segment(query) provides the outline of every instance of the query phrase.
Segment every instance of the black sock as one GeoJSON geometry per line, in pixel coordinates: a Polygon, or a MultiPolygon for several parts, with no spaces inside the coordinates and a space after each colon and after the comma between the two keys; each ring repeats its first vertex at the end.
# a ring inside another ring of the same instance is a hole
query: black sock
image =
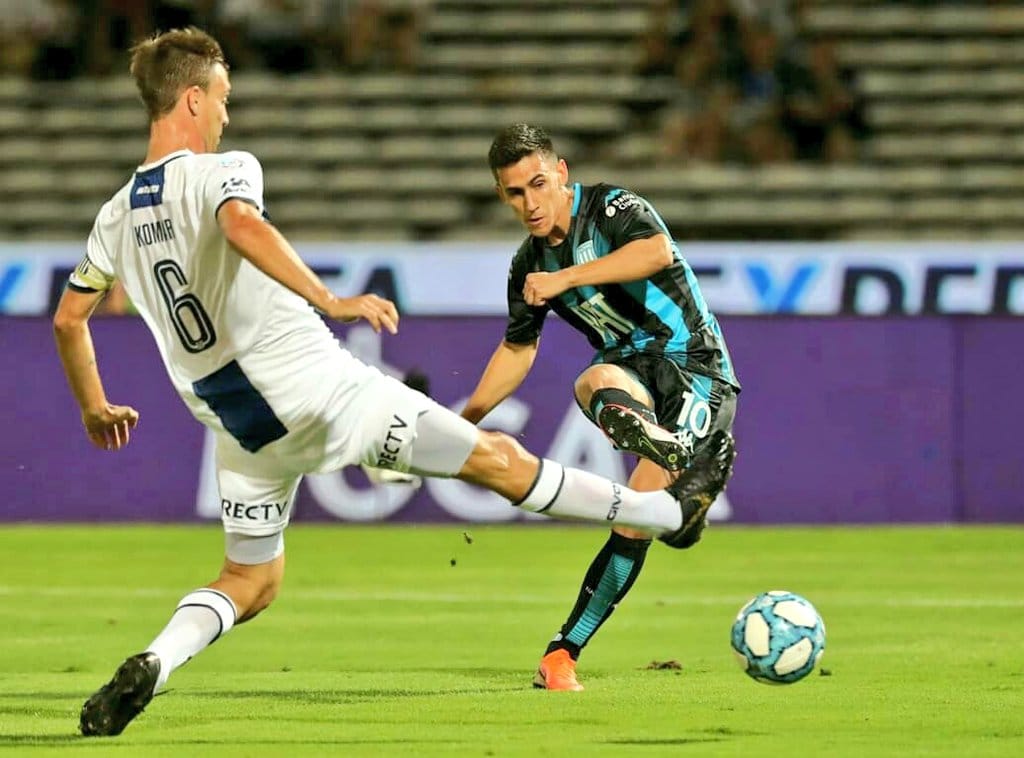
{"type": "Polygon", "coordinates": [[[561,649],[567,650],[573,659],[577,659],[582,649],[614,611],[617,605],[631,588],[642,568],[651,539],[631,539],[613,532],[593,561],[586,574],[575,605],[559,633],[549,644],[545,654],[561,649]]]}
{"type": "Polygon", "coordinates": [[[612,404],[624,406],[635,411],[648,421],[652,423],[657,423],[656,415],[646,406],[634,398],[626,391],[616,388],[603,388],[595,391],[591,397],[589,411],[591,418],[596,422],[599,412],[605,405],[612,404]]]}

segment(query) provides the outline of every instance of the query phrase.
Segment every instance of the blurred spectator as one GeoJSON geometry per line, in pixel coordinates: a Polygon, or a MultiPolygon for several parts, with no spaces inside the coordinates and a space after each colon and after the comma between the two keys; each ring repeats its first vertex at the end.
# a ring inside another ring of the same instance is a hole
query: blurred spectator
{"type": "Polygon", "coordinates": [[[704,99],[694,101],[693,107],[670,110],[662,126],[663,148],[666,157],[679,158],[697,162],[719,162],[732,159],[736,154],[736,143],[732,127],[732,112],[736,101],[735,90],[729,82],[721,81],[713,84],[707,91],[704,99]]]}
{"type": "Polygon", "coordinates": [[[672,93],[665,98],[653,94],[629,104],[636,114],[661,107],[659,122],[665,156],[702,161],[742,161],[758,165],[797,159],[835,161],[852,160],[867,129],[854,73],[838,65],[832,42],[804,40],[807,13],[813,0],[658,0],[651,5],[648,27],[638,41],[641,52],[635,71],[651,83],[667,81],[670,69],[672,93]]]}
{"type": "Polygon", "coordinates": [[[754,26],[770,29],[784,47],[798,32],[803,11],[808,0],[731,0],[731,7],[736,15],[740,25],[745,27],[754,26]]]}
{"type": "Polygon", "coordinates": [[[350,47],[349,35],[350,15],[353,5],[359,0],[307,0],[304,22],[307,30],[307,37],[313,47],[313,52],[316,68],[324,70],[340,69],[346,66],[350,47]]]}
{"type": "Polygon", "coordinates": [[[218,35],[226,56],[233,68],[266,68],[284,74],[302,73],[313,68],[315,60],[306,22],[307,4],[304,0],[221,0],[218,7],[218,35]]]}
{"type": "Polygon", "coordinates": [[[430,0],[354,0],[349,9],[347,63],[355,69],[380,68],[413,71],[420,66],[420,45],[423,28],[431,8],[430,0]]]}
{"type": "Polygon", "coordinates": [[[740,101],[735,114],[737,131],[741,132],[745,159],[756,164],[770,163],[792,159],[793,149],[781,127],[781,118],[783,101],[781,80],[782,66],[779,57],[779,43],[777,35],[770,27],[752,24],[744,28],[744,63],[738,82],[740,101]]]}
{"type": "Polygon", "coordinates": [[[80,0],[77,4],[82,13],[84,38],[83,47],[85,71],[91,75],[107,75],[116,68],[131,46],[152,32],[151,8],[149,2],[137,0],[80,0]]]}
{"type": "Polygon", "coordinates": [[[736,90],[725,77],[722,52],[711,36],[703,36],[693,40],[680,57],[676,72],[677,90],[662,120],[662,132],[666,156],[709,162],[724,160],[731,154],[733,111],[736,101],[736,90]]]}
{"type": "Polygon", "coordinates": [[[635,72],[641,76],[649,79],[673,75],[679,53],[678,46],[678,36],[682,20],[679,5],[671,0],[660,0],[652,5],[649,11],[645,30],[638,40],[639,54],[635,72]]]}
{"type": "Polygon", "coordinates": [[[689,47],[696,43],[702,45],[713,45],[716,51],[716,62],[723,77],[734,79],[738,76],[744,65],[744,56],[742,46],[744,27],[727,0],[695,0],[695,2],[680,2],[683,6],[690,7],[683,30],[677,36],[676,45],[684,57],[689,47]]]}
{"type": "Polygon", "coordinates": [[[639,41],[640,52],[639,59],[635,70],[637,74],[646,79],[654,79],[673,75],[676,63],[678,52],[668,34],[661,28],[652,27],[645,32],[639,41]]]}
{"type": "Polygon", "coordinates": [[[0,0],[0,72],[32,77],[38,79],[69,79],[79,73],[79,44],[80,15],[76,4],[70,0],[41,0],[29,3],[22,0],[0,0]]]}
{"type": "Polygon", "coordinates": [[[839,66],[833,41],[821,39],[812,42],[803,49],[803,55],[792,64],[785,87],[784,123],[798,146],[798,158],[834,162],[848,161],[856,158],[858,141],[866,137],[867,129],[862,100],[853,71],[839,66]]]}
{"type": "Polygon", "coordinates": [[[215,12],[221,0],[152,0],[151,16],[153,31],[164,31],[195,26],[206,29],[212,28],[214,22],[215,12]]]}

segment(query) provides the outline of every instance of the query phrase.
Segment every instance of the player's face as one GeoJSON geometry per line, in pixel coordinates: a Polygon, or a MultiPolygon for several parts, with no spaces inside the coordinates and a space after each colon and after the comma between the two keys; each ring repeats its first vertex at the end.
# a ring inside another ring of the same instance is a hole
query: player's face
{"type": "Polygon", "coordinates": [[[503,202],[510,206],[531,235],[539,237],[556,237],[563,238],[567,231],[571,215],[572,192],[565,186],[568,180],[568,170],[565,161],[549,154],[534,152],[514,164],[497,170],[498,192],[503,202]]]}
{"type": "Polygon", "coordinates": [[[205,147],[208,152],[215,152],[219,145],[224,128],[228,125],[229,119],[227,111],[228,99],[231,87],[227,72],[223,65],[218,63],[213,66],[209,86],[203,94],[204,105],[201,123],[205,147]]]}

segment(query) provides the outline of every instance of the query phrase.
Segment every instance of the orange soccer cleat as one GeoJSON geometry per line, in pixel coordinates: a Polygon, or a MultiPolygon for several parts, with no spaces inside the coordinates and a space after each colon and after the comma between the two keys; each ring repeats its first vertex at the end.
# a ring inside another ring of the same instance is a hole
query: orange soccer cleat
{"type": "Polygon", "coordinates": [[[558,649],[543,656],[533,682],[534,688],[565,691],[581,691],[585,688],[577,681],[575,669],[576,662],[565,649],[558,649]]]}

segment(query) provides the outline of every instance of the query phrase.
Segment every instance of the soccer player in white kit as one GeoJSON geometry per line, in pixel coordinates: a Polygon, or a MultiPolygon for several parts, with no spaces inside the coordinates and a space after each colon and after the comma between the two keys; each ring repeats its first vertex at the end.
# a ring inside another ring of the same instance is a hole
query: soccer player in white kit
{"type": "Polygon", "coordinates": [[[247,152],[215,153],[228,118],[229,73],[218,42],[198,29],[168,31],[134,47],[130,68],[150,117],[150,140],[144,162],[98,214],[82,262],[71,276],[53,320],[58,351],[89,438],[99,448],[115,452],[127,444],[140,416],[135,409],[106,400],[87,320],[115,279],[119,279],[155,338],[171,381],[194,416],[217,434],[217,473],[225,535],[225,558],[219,576],[207,586],[184,595],[165,627],[143,651],[128,658],[82,708],[79,728],[86,735],[117,735],[141,712],[174,671],[237,624],[252,618],[274,600],[284,573],[284,532],[301,475],[361,464],[420,475],[454,477],[492,489],[523,509],[556,517],[630,526],[660,536],[681,529],[686,498],[707,485],[682,476],[666,491],[640,493],[597,476],[534,456],[505,434],[483,431],[422,394],[356,359],[340,346],[317,313],[346,322],[363,318],[377,330],[397,331],[399,316],[392,302],[372,294],[339,299],[314,275],[265,216],[261,164],[247,152]]]}

